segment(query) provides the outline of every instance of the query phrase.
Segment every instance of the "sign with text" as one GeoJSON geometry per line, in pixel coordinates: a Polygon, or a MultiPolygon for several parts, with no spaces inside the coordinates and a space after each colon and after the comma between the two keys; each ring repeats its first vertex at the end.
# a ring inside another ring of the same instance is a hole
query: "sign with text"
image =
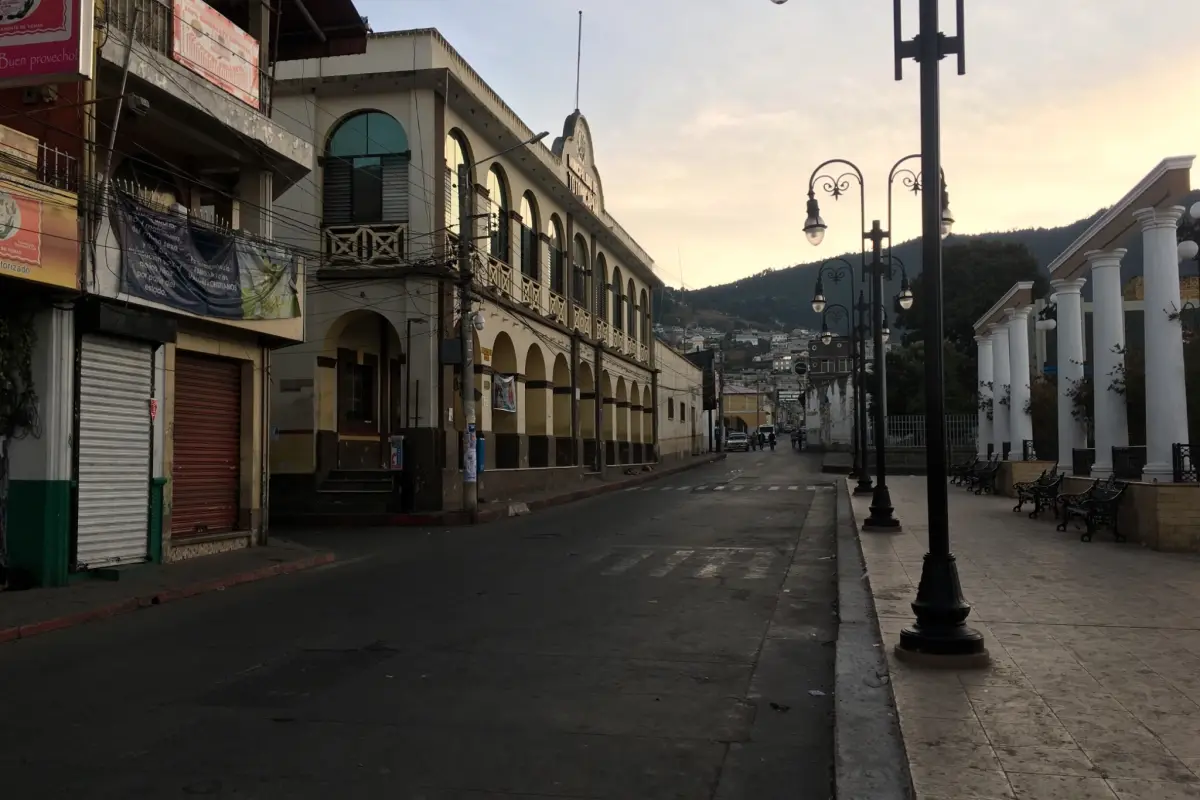
{"type": "Polygon", "coordinates": [[[92,64],[94,0],[0,0],[0,86],[36,85],[86,79],[92,76],[92,64]]]}
{"type": "Polygon", "coordinates": [[[201,0],[174,0],[174,27],[172,41],[172,58],[209,82],[256,109],[260,108],[259,42],[250,35],[201,0]]]}
{"type": "Polygon", "coordinates": [[[121,292],[197,315],[226,319],[259,320],[296,318],[300,314],[296,288],[297,263],[293,254],[272,244],[245,239],[226,231],[195,223],[184,213],[162,212],[148,207],[120,191],[114,199],[113,217],[121,249],[121,292]]]}
{"type": "Polygon", "coordinates": [[[2,174],[4,187],[0,192],[0,273],[34,282],[77,290],[79,283],[79,240],[77,206],[73,195],[39,190],[36,183],[21,187],[17,178],[2,174]]]}

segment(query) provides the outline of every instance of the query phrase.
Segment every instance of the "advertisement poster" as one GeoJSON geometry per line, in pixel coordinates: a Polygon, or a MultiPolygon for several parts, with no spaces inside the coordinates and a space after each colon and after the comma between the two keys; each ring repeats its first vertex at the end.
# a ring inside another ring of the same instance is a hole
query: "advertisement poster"
{"type": "Polygon", "coordinates": [[[467,483],[475,483],[477,480],[477,446],[476,423],[467,423],[467,429],[466,446],[463,455],[464,481],[467,483]]]}
{"type": "Polygon", "coordinates": [[[120,287],[124,293],[197,315],[228,319],[256,320],[287,319],[299,317],[299,302],[296,289],[297,262],[294,254],[284,248],[235,236],[230,232],[193,222],[186,214],[158,211],[119,191],[114,198],[113,218],[121,250],[120,287]]]}
{"type": "Polygon", "coordinates": [[[0,273],[40,283],[67,288],[78,288],[79,266],[78,221],[76,204],[73,198],[47,194],[43,199],[36,196],[37,191],[31,187],[26,193],[13,187],[14,179],[5,178],[6,188],[0,191],[0,273]]]}
{"type": "Polygon", "coordinates": [[[515,376],[493,375],[493,409],[512,413],[517,411],[516,381],[515,376]]]}
{"type": "Polygon", "coordinates": [[[212,84],[256,109],[260,108],[259,42],[228,19],[201,0],[174,0],[174,27],[172,41],[172,55],[173,59],[212,84]]]}
{"type": "Polygon", "coordinates": [[[0,86],[34,85],[51,82],[77,80],[91,77],[92,61],[91,57],[94,8],[94,0],[0,0],[0,86]]]}

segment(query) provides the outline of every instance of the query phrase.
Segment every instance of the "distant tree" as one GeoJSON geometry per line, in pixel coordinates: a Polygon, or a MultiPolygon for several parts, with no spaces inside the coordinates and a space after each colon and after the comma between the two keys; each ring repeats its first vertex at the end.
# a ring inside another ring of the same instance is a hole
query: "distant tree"
{"type": "MultiPolygon", "coordinates": [[[[1039,272],[1036,260],[1024,244],[983,239],[972,239],[944,248],[942,285],[944,337],[966,355],[974,350],[974,323],[982,316],[1018,281],[1035,281],[1035,296],[1045,295],[1048,286],[1039,272]]],[[[913,281],[914,303],[911,309],[898,312],[897,325],[905,330],[907,341],[924,340],[925,314],[931,289],[926,274],[922,273],[913,281]]]]}
{"type": "MultiPolygon", "coordinates": [[[[893,348],[886,356],[888,415],[924,414],[926,409],[925,376],[926,351],[924,342],[918,341],[893,348]]],[[[956,380],[952,381],[948,378],[945,383],[946,389],[946,412],[953,414],[974,414],[978,407],[978,388],[956,380]]],[[[946,375],[959,375],[965,372],[966,357],[947,341],[944,345],[944,370],[946,375]]],[[[872,403],[878,395],[878,381],[872,373],[868,378],[868,392],[872,403]]]]}

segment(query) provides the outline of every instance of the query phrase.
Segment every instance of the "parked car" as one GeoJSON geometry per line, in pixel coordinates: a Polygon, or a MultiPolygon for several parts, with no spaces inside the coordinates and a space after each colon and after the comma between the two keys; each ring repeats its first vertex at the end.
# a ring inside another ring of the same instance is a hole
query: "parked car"
{"type": "Polygon", "coordinates": [[[727,438],[725,449],[727,452],[740,451],[746,452],[750,449],[750,442],[747,434],[740,432],[731,432],[727,438]]]}

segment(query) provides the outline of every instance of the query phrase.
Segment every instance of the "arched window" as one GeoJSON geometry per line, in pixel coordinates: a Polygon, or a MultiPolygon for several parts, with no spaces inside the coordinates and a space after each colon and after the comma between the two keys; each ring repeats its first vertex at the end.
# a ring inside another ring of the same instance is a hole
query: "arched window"
{"type": "Polygon", "coordinates": [[[640,338],[644,341],[644,337],[638,335],[637,313],[635,285],[631,277],[628,282],[626,294],[628,328],[628,332],[636,341],[640,338]]]}
{"type": "Polygon", "coordinates": [[[499,166],[495,165],[488,171],[487,186],[490,209],[488,218],[490,250],[491,256],[508,264],[511,227],[510,205],[506,183],[499,166]]]}
{"type": "Polygon", "coordinates": [[[573,295],[573,300],[586,310],[591,311],[593,305],[587,292],[588,284],[589,253],[587,244],[582,236],[576,235],[574,245],[574,259],[573,270],[574,274],[573,295]]]}
{"type": "Polygon", "coordinates": [[[536,200],[529,191],[522,196],[519,213],[521,217],[520,246],[520,259],[521,273],[535,280],[540,280],[540,241],[539,232],[540,228],[536,200]]]}
{"type": "MultiPolygon", "coordinates": [[[[458,177],[458,169],[460,165],[468,164],[465,145],[458,135],[452,133],[447,135],[445,142],[445,224],[447,229],[453,236],[458,232],[460,211],[458,177]]],[[[471,197],[471,182],[468,175],[467,188],[467,197],[471,197]]]]}
{"type": "Polygon", "coordinates": [[[551,215],[547,231],[548,238],[550,273],[550,287],[551,291],[565,296],[566,244],[561,223],[556,215],[551,215]]]}
{"type": "Polygon", "coordinates": [[[323,197],[323,225],[356,225],[406,222],[408,218],[408,172],[410,153],[406,134],[400,123],[390,115],[379,111],[361,111],[343,120],[329,138],[325,151],[323,197]]]}
{"type": "Polygon", "coordinates": [[[608,317],[608,269],[605,256],[600,252],[596,258],[596,264],[593,276],[593,285],[595,289],[596,299],[595,310],[600,319],[607,321],[608,317]]]}
{"type": "Polygon", "coordinates": [[[646,343],[650,342],[649,332],[650,326],[650,307],[648,301],[648,295],[646,290],[642,289],[640,295],[641,341],[646,343]]]}
{"type": "Polygon", "coordinates": [[[618,330],[624,330],[624,321],[622,289],[622,274],[619,267],[614,267],[610,289],[612,297],[612,303],[613,307],[612,320],[613,326],[618,330]]]}

